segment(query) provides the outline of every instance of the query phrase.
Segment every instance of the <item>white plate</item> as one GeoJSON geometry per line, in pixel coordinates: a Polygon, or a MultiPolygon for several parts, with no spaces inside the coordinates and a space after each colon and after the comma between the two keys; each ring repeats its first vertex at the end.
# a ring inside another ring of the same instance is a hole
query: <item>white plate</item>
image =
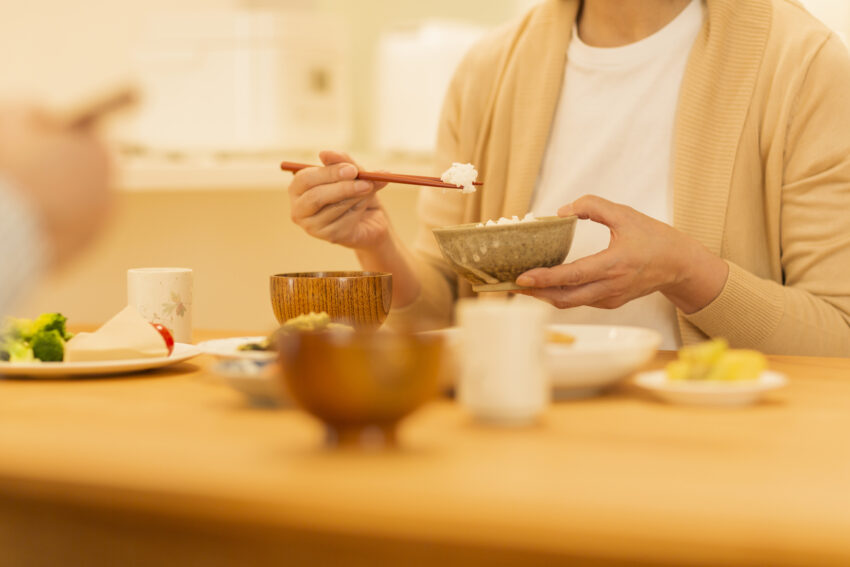
{"type": "MultiPolygon", "coordinates": [[[[545,349],[546,365],[550,373],[556,399],[575,398],[593,396],[621,381],[639,369],[653,358],[661,342],[661,335],[654,330],[635,327],[599,325],[575,325],[557,324],[548,326],[547,330],[575,336],[575,342],[568,345],[548,343],[545,349]]],[[[459,374],[461,349],[459,328],[452,328],[431,332],[445,335],[449,345],[448,373],[456,378],[459,374]]]]}
{"type": "Polygon", "coordinates": [[[765,393],[785,386],[787,382],[785,375],[771,371],[764,371],[756,380],[744,381],[701,381],[669,380],[664,370],[640,373],[635,380],[637,385],[651,392],[661,399],[671,403],[708,406],[739,406],[752,404],[760,399],[765,393]]]}
{"type": "Polygon", "coordinates": [[[556,324],[548,326],[548,330],[573,336],[575,340],[574,344],[565,345],[554,343],[547,343],[545,351],[547,366],[550,372],[557,397],[589,397],[618,383],[638,370],[653,359],[662,340],[661,334],[651,329],[625,326],[556,324]]]}
{"type": "Polygon", "coordinates": [[[242,359],[226,359],[219,362],[212,367],[212,371],[226,384],[246,396],[253,405],[271,407],[281,405],[285,398],[277,375],[278,367],[273,361],[261,361],[242,359]]]}
{"type": "Polygon", "coordinates": [[[241,346],[250,343],[258,343],[266,340],[267,337],[261,336],[253,337],[236,337],[212,340],[202,342],[197,345],[203,353],[212,355],[216,357],[220,360],[237,359],[263,361],[270,361],[275,359],[277,355],[274,351],[241,351],[237,349],[241,346]]]}
{"type": "Polygon", "coordinates": [[[164,367],[190,359],[201,354],[200,349],[193,345],[182,343],[176,343],[170,356],[165,357],[88,362],[58,362],[18,363],[0,362],[0,376],[8,376],[42,378],[123,374],[164,367]]]}

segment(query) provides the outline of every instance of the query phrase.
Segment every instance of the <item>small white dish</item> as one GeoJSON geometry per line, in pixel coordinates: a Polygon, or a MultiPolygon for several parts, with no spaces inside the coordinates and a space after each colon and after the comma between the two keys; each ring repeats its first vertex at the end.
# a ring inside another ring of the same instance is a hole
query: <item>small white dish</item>
{"type": "Polygon", "coordinates": [[[285,400],[280,382],[277,376],[279,366],[273,361],[262,361],[243,359],[225,359],[215,364],[212,368],[213,373],[219,377],[225,384],[246,396],[251,404],[262,407],[275,407],[281,405],[285,400]]]}
{"type": "Polygon", "coordinates": [[[275,359],[277,355],[275,351],[258,351],[254,350],[244,351],[239,350],[240,346],[251,343],[259,343],[265,341],[267,337],[261,336],[256,336],[252,337],[235,337],[205,341],[197,344],[203,353],[212,355],[221,360],[240,360],[271,361],[275,359]]]}
{"type": "Polygon", "coordinates": [[[787,385],[787,379],[783,374],[772,371],[764,371],[756,380],[740,381],[703,381],[669,380],[664,369],[639,374],[635,379],[635,383],[668,403],[705,406],[732,407],[749,405],[761,399],[765,393],[787,385]]]}
{"type": "Polygon", "coordinates": [[[164,367],[188,360],[201,354],[201,350],[193,345],[182,343],[176,343],[170,356],[165,357],[86,362],[54,362],[18,363],[0,362],[0,376],[40,378],[80,377],[125,374],[164,367]]]}
{"type": "MultiPolygon", "coordinates": [[[[546,327],[548,331],[572,336],[576,340],[570,344],[548,343],[545,347],[545,365],[550,374],[555,399],[569,399],[595,396],[618,383],[638,370],[655,356],[662,339],[658,332],[645,328],[622,326],[553,324],[546,327]]],[[[448,360],[446,364],[446,374],[455,380],[459,374],[462,347],[459,329],[455,327],[431,332],[445,336],[448,348],[448,360]]]]}

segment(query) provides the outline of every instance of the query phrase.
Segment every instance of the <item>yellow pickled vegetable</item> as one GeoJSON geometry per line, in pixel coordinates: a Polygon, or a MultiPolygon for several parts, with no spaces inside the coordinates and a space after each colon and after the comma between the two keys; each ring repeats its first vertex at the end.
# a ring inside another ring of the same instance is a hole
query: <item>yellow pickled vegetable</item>
{"type": "Polygon", "coordinates": [[[765,356],[759,352],[753,350],[735,349],[729,349],[728,344],[723,338],[680,348],[678,359],[668,364],[666,370],[669,380],[694,380],[733,381],[754,380],[767,368],[767,362],[765,356]]]}

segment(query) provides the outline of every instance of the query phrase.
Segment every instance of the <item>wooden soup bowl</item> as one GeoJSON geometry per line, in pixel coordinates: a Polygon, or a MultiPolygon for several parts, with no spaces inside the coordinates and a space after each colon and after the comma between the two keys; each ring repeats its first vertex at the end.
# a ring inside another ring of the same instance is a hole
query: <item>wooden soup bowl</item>
{"type": "Polygon", "coordinates": [[[392,297],[392,275],[388,273],[353,271],[337,271],[333,272],[310,272],[277,274],[270,277],[271,303],[278,322],[282,324],[295,317],[312,312],[327,312],[333,322],[347,324],[359,330],[376,329],[381,326],[389,313],[392,297]]]}
{"type": "Polygon", "coordinates": [[[385,332],[308,331],[281,335],[277,340],[281,370],[279,376],[286,391],[297,405],[325,424],[327,445],[347,447],[392,447],[397,443],[396,429],[402,419],[438,394],[443,340],[442,336],[434,335],[385,332]]]}

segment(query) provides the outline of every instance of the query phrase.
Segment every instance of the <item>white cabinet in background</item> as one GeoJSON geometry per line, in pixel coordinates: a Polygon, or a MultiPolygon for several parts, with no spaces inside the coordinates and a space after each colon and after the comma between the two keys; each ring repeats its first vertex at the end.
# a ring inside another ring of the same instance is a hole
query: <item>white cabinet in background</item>
{"type": "Polygon", "coordinates": [[[318,16],[307,12],[233,11],[165,13],[151,18],[136,52],[138,76],[143,89],[144,101],[127,143],[154,151],[185,153],[247,153],[309,147],[344,147],[349,143],[351,126],[350,95],[346,70],[346,33],[342,22],[326,15],[318,16]]]}

